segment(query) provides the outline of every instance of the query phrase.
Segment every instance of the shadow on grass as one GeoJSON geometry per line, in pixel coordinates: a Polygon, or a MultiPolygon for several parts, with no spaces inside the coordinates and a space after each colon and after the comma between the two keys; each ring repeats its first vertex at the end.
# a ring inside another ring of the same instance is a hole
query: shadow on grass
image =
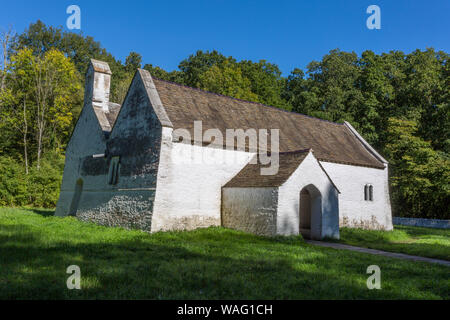
{"type": "Polygon", "coordinates": [[[395,225],[393,230],[397,230],[402,231],[413,237],[434,235],[439,236],[450,237],[450,229],[436,228],[417,227],[411,226],[403,226],[395,225]]]}
{"type": "Polygon", "coordinates": [[[339,242],[357,246],[383,250],[393,252],[398,252],[413,255],[441,259],[446,260],[450,260],[450,246],[444,242],[450,241],[445,238],[450,236],[450,232],[426,228],[406,227],[397,227],[392,231],[363,230],[361,229],[345,228],[341,229],[341,240],[334,242],[339,242]],[[419,240],[425,240],[433,243],[420,243],[419,240]]]}
{"type": "Polygon", "coordinates": [[[40,215],[45,217],[54,216],[55,212],[55,210],[49,209],[42,209],[30,208],[26,208],[26,210],[28,210],[32,212],[40,215]]]}
{"type": "Polygon", "coordinates": [[[449,289],[440,279],[445,277],[447,269],[424,265],[420,268],[405,270],[409,264],[395,263],[382,257],[362,256],[358,254],[306,247],[294,243],[261,239],[225,230],[217,230],[220,234],[216,239],[214,230],[197,231],[193,233],[171,234],[167,237],[144,235],[136,239],[89,242],[76,242],[62,239],[50,241],[46,232],[33,230],[25,224],[0,225],[0,298],[5,299],[203,299],[370,299],[378,298],[393,299],[444,298],[449,289]],[[366,267],[371,264],[380,264],[384,273],[384,290],[368,290],[366,286],[366,267]],[[66,268],[71,265],[77,265],[81,268],[82,290],[68,290],[66,286],[67,275],[66,268]],[[265,255],[256,251],[266,249],[265,255]]]}

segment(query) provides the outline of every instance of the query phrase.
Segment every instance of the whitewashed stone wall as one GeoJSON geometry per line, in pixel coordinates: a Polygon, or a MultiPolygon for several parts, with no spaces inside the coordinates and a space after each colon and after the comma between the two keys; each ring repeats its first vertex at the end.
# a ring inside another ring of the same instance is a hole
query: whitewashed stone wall
{"type": "Polygon", "coordinates": [[[256,188],[223,188],[222,193],[222,226],[259,235],[272,236],[276,234],[277,230],[277,217],[278,191],[278,187],[256,188]]]}
{"type": "Polygon", "coordinates": [[[221,224],[221,187],[234,177],[250,160],[255,154],[241,151],[226,150],[219,148],[205,147],[172,141],[172,128],[163,128],[160,158],[158,171],[157,186],[153,218],[152,231],[173,230],[188,230],[200,227],[217,226],[221,224]],[[209,160],[208,162],[195,160],[203,157],[209,160]],[[228,163],[223,159],[229,159],[228,163]]]}
{"type": "MultiPolygon", "coordinates": [[[[58,216],[64,216],[68,214],[69,210],[74,194],[77,179],[80,179],[81,160],[86,157],[92,157],[93,154],[101,154],[105,152],[106,144],[103,133],[101,129],[91,104],[84,105],[84,107],[76,124],[71,138],[66,150],[64,171],[60,194],[55,213],[58,216]]],[[[93,185],[104,184],[107,178],[104,176],[99,175],[87,178],[87,185],[93,185]]]]}
{"type": "Polygon", "coordinates": [[[371,229],[392,230],[392,217],[389,193],[388,176],[388,169],[379,169],[324,162],[320,162],[338,188],[341,193],[339,199],[340,227],[353,227],[371,229]],[[373,201],[364,201],[364,186],[370,183],[373,187],[373,201]]]}
{"type": "Polygon", "coordinates": [[[307,186],[312,185],[320,192],[321,200],[321,218],[320,223],[316,224],[314,220],[319,217],[313,215],[311,224],[318,226],[319,230],[310,230],[316,236],[313,238],[339,238],[339,217],[340,213],[339,206],[340,196],[330,180],[320,166],[313,154],[309,154],[285,183],[279,187],[278,198],[277,229],[277,234],[282,235],[298,235],[300,222],[299,219],[300,191],[307,186]]]}
{"type": "Polygon", "coordinates": [[[153,206],[154,190],[128,190],[124,189],[114,190],[96,189],[98,190],[84,190],[81,198],[77,214],[78,218],[83,221],[88,221],[107,226],[118,226],[149,231],[151,227],[153,206]]]}
{"type": "Polygon", "coordinates": [[[156,185],[156,181],[160,150],[162,128],[147,95],[147,89],[140,73],[136,73],[115,125],[106,141],[90,104],[85,107],[78,123],[70,143],[66,157],[66,167],[63,180],[63,186],[67,188],[62,190],[57,212],[58,215],[67,215],[73,198],[76,181],[82,178],[83,188],[76,214],[79,219],[109,226],[120,226],[128,228],[136,228],[151,232],[151,225],[156,185]],[[108,183],[112,157],[119,157],[119,166],[117,184],[108,183]],[[105,157],[93,158],[93,154],[105,154],[105,157]],[[99,128],[97,133],[94,128],[99,128]]]}

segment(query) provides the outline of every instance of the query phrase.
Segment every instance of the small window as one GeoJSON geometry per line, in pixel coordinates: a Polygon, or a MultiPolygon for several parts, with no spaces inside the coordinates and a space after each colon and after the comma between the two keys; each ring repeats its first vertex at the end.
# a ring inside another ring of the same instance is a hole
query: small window
{"type": "Polygon", "coordinates": [[[364,188],[364,200],[367,201],[373,201],[373,186],[369,184],[366,184],[364,188]]]}
{"type": "Polygon", "coordinates": [[[118,156],[114,157],[112,157],[110,165],[109,174],[108,183],[112,185],[116,185],[118,181],[120,161],[118,156]]]}
{"type": "Polygon", "coordinates": [[[365,185],[364,190],[364,200],[367,201],[369,200],[369,186],[367,185],[365,185]]]}

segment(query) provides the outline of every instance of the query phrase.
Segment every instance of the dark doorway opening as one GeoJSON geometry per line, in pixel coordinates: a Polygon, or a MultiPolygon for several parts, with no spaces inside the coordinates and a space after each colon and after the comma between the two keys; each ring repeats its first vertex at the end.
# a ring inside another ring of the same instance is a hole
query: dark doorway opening
{"type": "Polygon", "coordinates": [[[322,197],[320,192],[314,185],[310,184],[303,188],[300,192],[299,201],[299,232],[303,237],[307,239],[311,239],[320,240],[322,232],[322,197]]]}
{"type": "Polygon", "coordinates": [[[311,237],[311,197],[309,191],[305,188],[301,190],[300,195],[300,232],[304,238],[308,238],[309,240],[311,237]]]}
{"type": "Polygon", "coordinates": [[[82,179],[78,179],[76,183],[74,195],[72,200],[69,212],[69,216],[76,216],[83,188],[83,181],[82,179]]]}

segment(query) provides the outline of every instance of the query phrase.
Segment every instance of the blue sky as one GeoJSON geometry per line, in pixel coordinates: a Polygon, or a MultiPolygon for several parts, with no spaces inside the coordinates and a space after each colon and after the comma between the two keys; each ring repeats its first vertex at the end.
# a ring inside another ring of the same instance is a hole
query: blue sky
{"type": "Polygon", "coordinates": [[[304,69],[310,61],[319,59],[333,48],[360,53],[368,48],[378,53],[394,50],[409,52],[418,48],[434,47],[439,50],[450,51],[450,0],[422,1],[339,0],[305,1],[236,1],[232,0],[186,1],[55,1],[7,1],[3,1],[0,13],[0,27],[11,25],[18,32],[22,32],[30,23],[40,19],[48,25],[61,26],[66,30],[66,8],[73,3],[81,7],[81,30],[83,34],[92,36],[117,58],[123,61],[130,51],[139,52],[143,57],[143,62],[160,66],[168,71],[176,69],[180,61],[199,49],[206,50],[214,49],[238,59],[249,59],[255,61],[264,59],[277,64],[286,76],[295,66],[304,69]],[[367,17],[366,8],[373,3],[381,8],[381,30],[369,30],[366,26],[367,17]]]}

